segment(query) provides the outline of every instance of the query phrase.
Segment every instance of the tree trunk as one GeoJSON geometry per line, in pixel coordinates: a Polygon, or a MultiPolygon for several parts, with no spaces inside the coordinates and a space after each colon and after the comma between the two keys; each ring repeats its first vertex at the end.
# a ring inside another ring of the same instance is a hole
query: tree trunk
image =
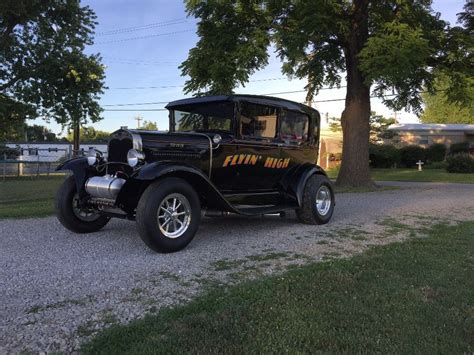
{"type": "Polygon", "coordinates": [[[73,156],[76,157],[79,155],[80,145],[80,126],[79,121],[73,123],[73,156]]]}
{"type": "Polygon", "coordinates": [[[370,126],[369,121],[371,108],[370,107],[370,87],[365,84],[365,78],[363,74],[359,69],[359,62],[358,55],[363,47],[368,37],[368,0],[355,0],[351,35],[347,38],[345,53],[347,76],[347,88],[345,108],[341,117],[341,121],[343,132],[343,150],[341,168],[336,183],[339,186],[373,186],[374,184],[370,176],[369,161],[369,144],[370,126]]]}

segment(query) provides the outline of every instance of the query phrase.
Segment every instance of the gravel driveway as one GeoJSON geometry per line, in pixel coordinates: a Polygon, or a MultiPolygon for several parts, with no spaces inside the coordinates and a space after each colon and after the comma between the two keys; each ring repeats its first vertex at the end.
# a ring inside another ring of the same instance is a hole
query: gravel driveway
{"type": "Polygon", "coordinates": [[[397,232],[396,223],[410,223],[414,228],[454,216],[458,220],[474,220],[474,185],[425,183],[389,183],[401,189],[367,193],[338,194],[335,213],[331,224],[323,226],[310,226],[297,223],[293,213],[284,218],[273,216],[253,218],[230,217],[222,218],[205,218],[194,240],[184,251],[167,255],[153,253],[140,241],[134,221],[113,220],[102,232],[86,235],[76,235],[67,231],[53,218],[0,221],[0,353],[26,351],[74,351],[98,329],[117,322],[124,323],[148,313],[156,312],[160,307],[186,301],[212,283],[232,283],[244,279],[285,270],[288,265],[348,255],[365,250],[368,246],[400,240],[406,236],[397,232]]]}

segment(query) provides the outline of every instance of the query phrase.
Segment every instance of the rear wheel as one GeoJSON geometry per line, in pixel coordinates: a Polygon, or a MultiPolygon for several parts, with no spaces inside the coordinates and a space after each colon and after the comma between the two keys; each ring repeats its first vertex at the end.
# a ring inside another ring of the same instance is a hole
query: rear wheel
{"type": "Polygon", "coordinates": [[[304,189],[302,203],[300,208],[296,209],[296,213],[299,220],[304,223],[311,224],[324,224],[328,223],[332,216],[335,202],[332,186],[328,178],[322,175],[313,175],[307,181],[304,189]]]}
{"type": "Polygon", "coordinates": [[[104,227],[109,222],[110,218],[102,215],[93,209],[80,206],[75,180],[73,176],[69,176],[64,182],[59,189],[56,196],[55,207],[57,217],[63,226],[76,233],[89,233],[97,231],[104,227]]]}
{"type": "Polygon", "coordinates": [[[158,252],[166,253],[178,251],[187,246],[193,238],[199,226],[201,215],[201,211],[199,198],[193,187],[183,180],[178,178],[165,178],[150,185],[145,191],[140,199],[137,208],[136,219],[140,236],[147,246],[158,252]]]}

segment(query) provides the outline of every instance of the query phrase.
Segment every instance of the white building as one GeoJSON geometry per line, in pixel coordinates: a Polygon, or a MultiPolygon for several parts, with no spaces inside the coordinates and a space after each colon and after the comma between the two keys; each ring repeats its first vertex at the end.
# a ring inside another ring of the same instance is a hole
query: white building
{"type": "MultiPolygon", "coordinates": [[[[19,161],[30,162],[57,162],[57,161],[72,157],[73,145],[68,142],[8,142],[4,145],[10,148],[16,149],[20,152],[19,161]]],[[[107,144],[103,143],[89,143],[85,142],[80,144],[80,148],[83,152],[87,152],[91,147],[101,151],[106,155],[107,153],[107,144]]],[[[2,160],[1,156],[0,160],[2,160]]]]}
{"type": "Polygon", "coordinates": [[[387,129],[397,133],[401,144],[409,145],[413,144],[425,147],[435,143],[442,143],[449,147],[452,144],[456,143],[467,142],[474,149],[474,124],[399,124],[388,127],[390,128],[387,129]]]}

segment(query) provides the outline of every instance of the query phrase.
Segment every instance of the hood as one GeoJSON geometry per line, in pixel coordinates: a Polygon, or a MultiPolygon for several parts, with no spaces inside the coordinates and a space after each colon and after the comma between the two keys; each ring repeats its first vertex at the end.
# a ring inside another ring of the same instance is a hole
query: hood
{"type": "Polygon", "coordinates": [[[145,153],[145,160],[149,162],[158,160],[193,159],[201,159],[206,156],[213,145],[212,138],[218,133],[170,132],[165,132],[142,130],[137,130],[121,129],[111,134],[108,150],[109,161],[117,161],[126,162],[126,156],[129,149],[136,149],[145,153]]]}

